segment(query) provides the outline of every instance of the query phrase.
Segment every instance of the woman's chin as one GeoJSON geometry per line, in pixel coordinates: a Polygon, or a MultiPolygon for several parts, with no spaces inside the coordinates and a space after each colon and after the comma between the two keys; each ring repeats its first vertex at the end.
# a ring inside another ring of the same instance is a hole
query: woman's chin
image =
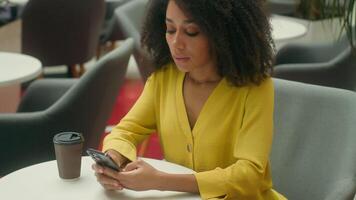
{"type": "Polygon", "coordinates": [[[178,65],[176,62],[175,64],[177,67],[179,71],[184,72],[189,72],[190,71],[190,67],[183,65],[178,65]]]}

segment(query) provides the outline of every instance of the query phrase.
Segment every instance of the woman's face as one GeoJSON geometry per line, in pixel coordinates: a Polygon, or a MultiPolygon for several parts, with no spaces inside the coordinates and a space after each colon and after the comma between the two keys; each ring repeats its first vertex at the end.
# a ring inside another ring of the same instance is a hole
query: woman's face
{"type": "Polygon", "coordinates": [[[211,54],[208,37],[202,32],[197,24],[191,18],[187,17],[174,1],[175,0],[170,0],[167,8],[166,15],[166,40],[170,49],[171,54],[173,59],[180,71],[186,72],[190,72],[194,70],[205,69],[203,68],[211,67],[216,68],[215,62],[211,54]]]}

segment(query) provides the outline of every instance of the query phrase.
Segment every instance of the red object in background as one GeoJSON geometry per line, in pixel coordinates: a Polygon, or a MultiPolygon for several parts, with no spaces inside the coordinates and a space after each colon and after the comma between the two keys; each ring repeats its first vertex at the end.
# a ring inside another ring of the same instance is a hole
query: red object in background
{"type": "Polygon", "coordinates": [[[116,104],[110,118],[108,122],[108,125],[116,125],[126,114],[131,108],[134,104],[140,95],[143,89],[144,84],[143,84],[141,80],[125,80],[125,82],[121,88],[118,96],[116,102],[116,104]]]}
{"type": "MultiPolygon", "coordinates": [[[[140,95],[143,89],[144,83],[140,80],[125,80],[125,82],[121,88],[115,104],[114,109],[108,122],[108,126],[113,126],[117,124],[126,114],[131,108],[134,104],[140,95]]],[[[163,159],[163,156],[159,141],[157,134],[153,134],[149,139],[150,140],[144,156],[150,158],[163,159]]],[[[104,133],[100,144],[98,149],[102,150],[102,140],[109,133],[104,133]]]]}

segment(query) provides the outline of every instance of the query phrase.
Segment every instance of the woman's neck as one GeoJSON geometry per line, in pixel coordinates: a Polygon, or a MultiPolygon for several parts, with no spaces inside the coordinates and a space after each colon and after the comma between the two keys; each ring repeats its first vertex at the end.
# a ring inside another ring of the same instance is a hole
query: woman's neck
{"type": "Polygon", "coordinates": [[[187,73],[186,76],[186,78],[188,81],[198,85],[208,84],[212,84],[217,83],[221,80],[221,77],[211,78],[200,78],[202,79],[193,78],[191,74],[189,73],[187,73]]]}
{"type": "Polygon", "coordinates": [[[209,70],[211,71],[203,71],[205,72],[199,71],[195,71],[187,72],[186,75],[186,79],[191,82],[197,84],[211,84],[219,82],[222,78],[216,71],[209,70]]]}

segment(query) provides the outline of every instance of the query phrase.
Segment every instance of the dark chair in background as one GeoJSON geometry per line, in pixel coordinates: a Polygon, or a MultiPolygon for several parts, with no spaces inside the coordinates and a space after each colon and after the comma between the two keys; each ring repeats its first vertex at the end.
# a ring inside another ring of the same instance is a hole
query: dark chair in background
{"type": "Polygon", "coordinates": [[[118,26],[122,33],[124,37],[130,37],[134,39],[135,43],[134,57],[138,65],[139,70],[142,78],[145,81],[153,70],[153,66],[152,62],[147,55],[147,54],[141,47],[141,41],[140,43],[141,35],[141,30],[144,16],[145,16],[148,0],[132,0],[127,3],[121,6],[116,9],[114,14],[116,17],[118,26]]]}
{"type": "Polygon", "coordinates": [[[356,190],[356,93],[346,90],[325,87],[283,80],[274,79],[275,87],[274,138],[271,155],[271,162],[274,188],[283,194],[289,199],[337,200],[353,200],[356,190]]]}
{"type": "Polygon", "coordinates": [[[338,39],[334,41],[330,41],[322,43],[305,43],[301,44],[297,43],[290,43],[285,45],[277,52],[276,57],[275,65],[287,64],[296,63],[318,63],[327,62],[332,59],[345,50],[349,47],[349,43],[346,35],[344,35],[338,39]]]}
{"type": "Polygon", "coordinates": [[[0,177],[10,172],[32,164],[54,159],[54,151],[52,139],[55,134],[64,131],[74,131],[82,133],[85,138],[84,149],[90,147],[97,148],[99,144],[101,136],[105,129],[107,121],[110,116],[118,94],[120,86],[123,84],[129,58],[132,53],[134,46],[133,40],[128,38],[122,45],[99,60],[92,69],[88,70],[80,79],[45,79],[37,80],[30,85],[25,94],[19,106],[18,113],[8,114],[0,114],[0,155],[1,159],[0,170],[0,177]]]}
{"type": "Polygon", "coordinates": [[[325,44],[290,44],[283,47],[276,55],[276,64],[274,67],[274,77],[284,79],[319,85],[339,88],[356,91],[356,54],[352,50],[345,35],[338,41],[325,44]]]}
{"type": "Polygon", "coordinates": [[[102,50],[106,48],[107,46],[109,47],[108,51],[110,51],[116,48],[116,42],[125,38],[122,33],[119,26],[118,27],[116,16],[115,18],[114,13],[115,9],[121,6],[130,1],[131,0],[106,0],[106,9],[104,21],[100,35],[99,44],[97,50],[97,58],[101,57],[102,51],[102,50]]]}
{"type": "Polygon", "coordinates": [[[274,14],[287,15],[291,15],[295,14],[300,3],[300,1],[298,0],[267,0],[266,3],[267,9],[268,9],[270,13],[274,14]]]}
{"type": "Polygon", "coordinates": [[[95,56],[97,44],[98,44],[99,36],[105,13],[105,0],[99,0],[30,0],[24,8],[22,16],[22,53],[31,55],[37,58],[46,66],[64,65],[68,66],[68,71],[71,76],[79,76],[84,72],[84,68],[83,64],[95,56]],[[80,72],[75,68],[78,63],[80,66],[80,72]]]}

